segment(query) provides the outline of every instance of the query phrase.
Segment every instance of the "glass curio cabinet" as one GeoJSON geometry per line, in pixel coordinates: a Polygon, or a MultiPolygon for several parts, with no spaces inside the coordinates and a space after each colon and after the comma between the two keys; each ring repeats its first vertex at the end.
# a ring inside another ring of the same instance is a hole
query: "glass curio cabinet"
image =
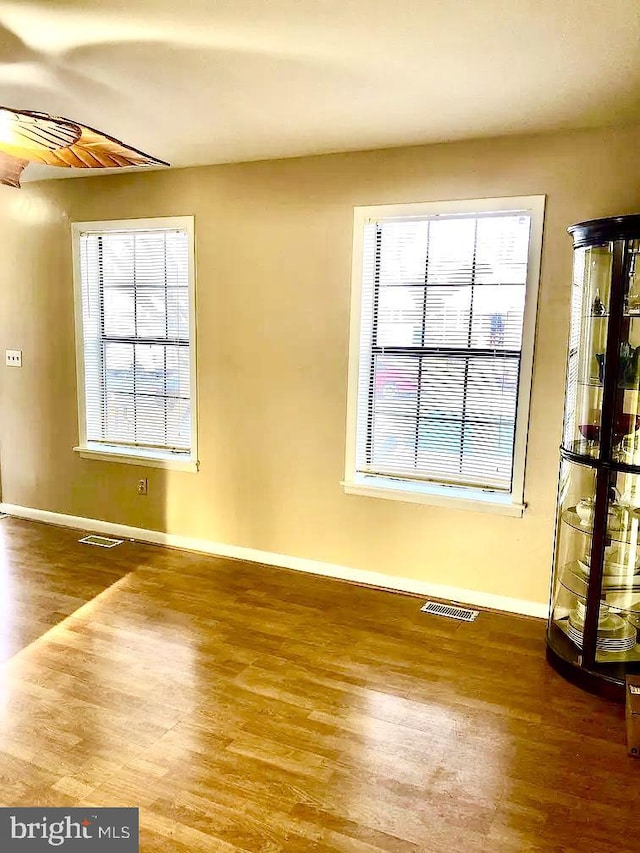
{"type": "Polygon", "coordinates": [[[585,222],[568,228],[574,240],[574,256],[564,424],[562,440],[550,613],[547,637],[547,657],[551,664],[568,679],[593,692],[622,700],[626,673],[640,673],[640,385],[640,214],[585,222]]]}

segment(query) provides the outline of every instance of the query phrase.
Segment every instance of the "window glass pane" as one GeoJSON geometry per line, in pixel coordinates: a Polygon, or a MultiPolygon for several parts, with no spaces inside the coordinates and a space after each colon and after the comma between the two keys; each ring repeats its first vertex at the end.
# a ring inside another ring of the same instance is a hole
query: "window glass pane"
{"type": "Polygon", "coordinates": [[[166,444],[165,421],[165,399],[161,396],[147,396],[143,394],[136,394],[135,398],[136,418],[136,440],[138,444],[146,444],[158,446],[166,444]]]}
{"type": "Polygon", "coordinates": [[[526,279],[530,224],[530,217],[516,215],[514,216],[488,217],[478,219],[475,282],[481,284],[526,284],[526,279]]]}
{"type": "Polygon", "coordinates": [[[371,463],[375,468],[394,473],[412,470],[415,464],[416,430],[415,418],[408,418],[398,414],[376,414],[372,429],[371,463]]]}
{"type": "Polygon", "coordinates": [[[473,274],[476,218],[447,219],[430,221],[430,232],[427,284],[449,285],[472,284],[473,274]]]}
{"type": "Polygon", "coordinates": [[[438,418],[429,418],[420,420],[418,456],[416,461],[419,468],[428,470],[433,478],[454,479],[459,474],[462,427],[460,421],[443,416],[438,418]]]}
{"type": "Polygon", "coordinates": [[[191,439],[191,414],[189,402],[185,400],[171,399],[167,399],[167,442],[168,446],[178,448],[189,448],[191,439]]]}
{"type": "Polygon", "coordinates": [[[168,287],[177,287],[188,288],[189,283],[188,268],[188,238],[186,232],[171,232],[166,234],[166,283],[168,287]]]}
{"type": "Polygon", "coordinates": [[[103,291],[104,335],[112,337],[129,337],[135,335],[135,304],[133,287],[122,287],[103,291]]]}
{"type": "Polygon", "coordinates": [[[375,407],[380,410],[389,409],[404,411],[408,408],[415,413],[417,406],[417,398],[419,359],[388,355],[390,356],[378,356],[375,361],[375,407]]]}
{"type": "Polygon", "coordinates": [[[468,287],[458,287],[452,286],[447,288],[441,287],[427,287],[424,341],[425,346],[438,347],[467,347],[469,339],[469,323],[471,312],[471,304],[472,290],[468,287]]]}
{"type": "Polygon", "coordinates": [[[166,382],[167,394],[170,396],[188,399],[190,394],[190,352],[189,347],[183,346],[166,346],[166,382]]]}
{"type": "Polygon", "coordinates": [[[519,350],[521,346],[525,296],[524,286],[494,285],[473,286],[473,314],[470,345],[474,348],[484,348],[514,350],[519,350]]]}
{"type": "Polygon", "coordinates": [[[95,259],[102,277],[102,286],[106,288],[124,286],[130,286],[134,280],[134,238],[132,234],[112,234],[94,238],[97,245],[97,254],[95,259]]]}
{"type": "Polygon", "coordinates": [[[106,395],[105,418],[105,437],[106,441],[125,442],[133,442],[135,438],[135,424],[134,399],[133,395],[107,391],[106,395]]]}
{"type": "Polygon", "coordinates": [[[394,287],[381,287],[379,292],[378,309],[377,344],[381,346],[421,346],[422,340],[424,287],[412,287],[396,286],[394,287]]]}
{"type": "Polygon", "coordinates": [[[140,287],[165,287],[165,234],[161,232],[146,232],[135,235],[135,275],[136,285],[140,287]]]}
{"type": "Polygon", "coordinates": [[[464,437],[463,452],[461,462],[461,472],[472,482],[480,477],[488,483],[498,483],[510,481],[512,463],[511,459],[513,448],[513,426],[505,423],[476,423],[470,422],[464,424],[464,437]]]}
{"type": "Polygon", "coordinates": [[[390,286],[416,284],[424,284],[425,277],[429,223],[424,220],[414,222],[386,222],[381,225],[379,231],[379,282],[381,286],[390,286]]]}
{"type": "Polygon", "coordinates": [[[104,346],[105,358],[105,383],[108,391],[116,392],[133,393],[134,387],[134,348],[132,344],[106,342],[104,346]]]}
{"type": "Polygon", "coordinates": [[[136,324],[138,337],[145,337],[164,338],[166,334],[165,289],[154,290],[150,289],[137,290],[136,297],[136,324]]]}
{"type": "Polygon", "coordinates": [[[167,336],[170,338],[187,340],[189,336],[189,296],[187,289],[170,287],[166,291],[167,301],[166,307],[167,313],[167,336]]]}
{"type": "Polygon", "coordinates": [[[375,391],[369,440],[369,453],[371,464],[392,471],[413,469],[415,461],[416,431],[416,420],[418,401],[418,383],[419,359],[393,356],[378,356],[375,363],[374,382],[375,391]]]}
{"type": "Polygon", "coordinates": [[[428,470],[433,477],[452,477],[459,472],[459,459],[461,448],[461,422],[465,396],[465,360],[459,358],[431,356],[423,359],[421,377],[419,442],[416,464],[417,470],[428,470]]]}
{"type": "Polygon", "coordinates": [[[468,417],[496,420],[508,419],[512,426],[515,421],[519,362],[514,359],[490,359],[476,358],[469,360],[466,381],[466,413],[468,417]]]}
{"type": "Polygon", "coordinates": [[[163,345],[147,345],[137,344],[135,348],[135,389],[137,394],[155,394],[164,396],[165,390],[165,366],[164,355],[165,349],[163,345]]]}
{"type": "Polygon", "coordinates": [[[430,356],[424,358],[422,364],[420,406],[420,415],[435,420],[443,419],[448,420],[458,417],[464,406],[465,392],[465,380],[466,360],[461,358],[430,356]]]}

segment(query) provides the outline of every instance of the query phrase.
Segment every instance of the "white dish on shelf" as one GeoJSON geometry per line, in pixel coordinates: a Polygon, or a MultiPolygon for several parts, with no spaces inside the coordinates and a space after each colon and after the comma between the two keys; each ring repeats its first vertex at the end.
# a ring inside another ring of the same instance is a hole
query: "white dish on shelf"
{"type": "MultiPolygon", "coordinates": [[[[604,652],[624,652],[629,651],[635,647],[637,640],[637,633],[636,628],[628,623],[625,623],[626,627],[614,637],[608,637],[598,636],[596,642],[596,650],[604,652]]],[[[572,641],[580,648],[582,648],[584,637],[583,632],[578,630],[569,622],[567,626],[567,634],[572,641]]],[[[625,620],[620,620],[624,623],[625,620]]]]}
{"type": "MultiPolygon", "coordinates": [[[[617,646],[603,646],[597,643],[596,651],[606,653],[624,653],[635,649],[636,643],[634,639],[631,639],[628,644],[617,646]]],[[[583,645],[582,638],[578,639],[574,637],[569,636],[569,638],[578,648],[582,649],[583,645]]]]}
{"type": "MultiPolygon", "coordinates": [[[[625,633],[625,626],[628,624],[624,618],[618,615],[605,612],[600,612],[598,622],[598,633],[610,635],[621,634],[625,633]]],[[[574,610],[569,613],[569,624],[572,629],[582,633],[584,628],[584,617],[580,611],[574,610]]]]}
{"type": "MultiPolygon", "coordinates": [[[[576,515],[580,528],[590,530],[592,526],[595,504],[595,497],[589,496],[578,501],[575,507],[569,507],[569,512],[576,515]]],[[[620,532],[625,525],[625,521],[628,516],[628,508],[619,504],[615,503],[609,505],[607,511],[607,531],[615,536],[616,533],[620,532]]]]}

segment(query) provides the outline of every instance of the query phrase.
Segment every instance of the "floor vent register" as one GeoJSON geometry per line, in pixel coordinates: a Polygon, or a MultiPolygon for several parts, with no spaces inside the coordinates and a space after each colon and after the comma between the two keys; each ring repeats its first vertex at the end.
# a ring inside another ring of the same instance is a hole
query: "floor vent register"
{"type": "Polygon", "coordinates": [[[428,601],[419,609],[423,612],[433,615],[442,616],[460,621],[469,622],[475,621],[479,614],[479,611],[431,601],[428,601]]]}
{"type": "Polygon", "coordinates": [[[96,535],[89,535],[79,540],[80,543],[91,545],[104,548],[112,548],[122,544],[124,540],[117,539],[96,535]]]}

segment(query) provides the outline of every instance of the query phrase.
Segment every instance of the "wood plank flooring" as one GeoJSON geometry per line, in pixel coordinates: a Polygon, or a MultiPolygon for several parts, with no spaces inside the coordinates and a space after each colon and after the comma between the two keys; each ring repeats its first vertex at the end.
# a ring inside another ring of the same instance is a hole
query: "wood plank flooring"
{"type": "Polygon", "coordinates": [[[0,522],[3,664],[0,700],[0,805],[139,806],[143,853],[256,852],[441,853],[637,853],[640,849],[640,762],[626,757],[623,708],[583,693],[556,675],[544,662],[544,625],[536,620],[486,612],[469,625],[419,613],[420,600],[264,566],[206,557],[128,542],[110,551],[77,544],[79,532],[6,518],[0,522]]]}

